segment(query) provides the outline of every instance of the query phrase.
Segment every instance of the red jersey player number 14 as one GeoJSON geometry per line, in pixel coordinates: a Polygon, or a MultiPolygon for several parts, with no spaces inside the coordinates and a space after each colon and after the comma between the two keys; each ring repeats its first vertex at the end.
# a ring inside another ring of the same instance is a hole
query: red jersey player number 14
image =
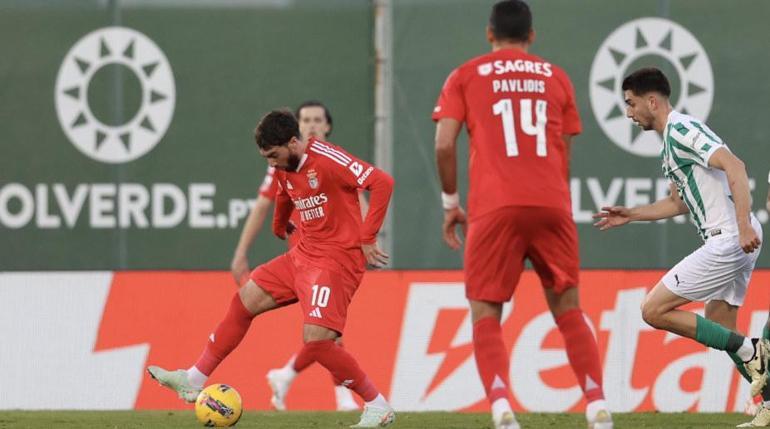
{"type": "Polygon", "coordinates": [[[571,82],[563,69],[536,56],[520,50],[502,49],[473,58],[454,70],[446,80],[433,113],[433,119],[451,118],[466,123],[470,139],[470,160],[469,164],[470,186],[468,201],[469,217],[474,218],[503,206],[535,206],[571,209],[567,179],[567,153],[562,136],[580,134],[581,126],[571,82]]]}

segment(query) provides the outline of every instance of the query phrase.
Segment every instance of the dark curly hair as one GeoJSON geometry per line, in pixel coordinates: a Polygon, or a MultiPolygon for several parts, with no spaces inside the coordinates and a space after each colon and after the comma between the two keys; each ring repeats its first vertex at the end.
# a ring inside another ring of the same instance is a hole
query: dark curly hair
{"type": "Polygon", "coordinates": [[[298,122],[290,110],[283,109],[281,110],[274,110],[268,113],[261,118],[254,132],[256,144],[263,150],[268,150],[272,147],[286,145],[294,137],[301,139],[298,122]]]}

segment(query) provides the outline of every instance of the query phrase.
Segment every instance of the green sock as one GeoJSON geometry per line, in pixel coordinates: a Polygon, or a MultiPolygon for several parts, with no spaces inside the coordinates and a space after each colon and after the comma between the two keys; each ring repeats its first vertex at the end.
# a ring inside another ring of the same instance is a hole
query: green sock
{"type": "Polygon", "coordinates": [[[740,348],[743,343],[744,337],[735,333],[724,327],[714,322],[696,314],[696,341],[709,347],[716,349],[734,353],[740,348]]]}
{"type": "Polygon", "coordinates": [[[750,382],[751,382],[751,378],[746,371],[743,364],[744,364],[741,358],[734,353],[729,352],[727,353],[734,362],[738,371],[742,375],[744,379],[750,382]]]}

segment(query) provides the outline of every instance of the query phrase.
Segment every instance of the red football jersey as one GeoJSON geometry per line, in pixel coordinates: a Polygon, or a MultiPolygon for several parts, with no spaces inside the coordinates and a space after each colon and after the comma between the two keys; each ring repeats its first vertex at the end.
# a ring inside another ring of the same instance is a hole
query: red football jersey
{"type": "Polygon", "coordinates": [[[277,235],[282,235],[291,210],[297,212],[301,223],[302,236],[295,250],[320,266],[333,268],[340,267],[355,272],[364,270],[365,262],[361,248],[362,243],[374,243],[385,216],[393,187],[393,180],[388,174],[348,153],[339,147],[332,144],[311,139],[296,172],[276,170],[274,176],[278,183],[278,189],[273,228],[277,235]],[[366,219],[362,221],[358,193],[358,189],[367,189],[370,193],[370,204],[366,219]]]}
{"type": "MultiPolygon", "coordinates": [[[[274,178],[275,168],[268,166],[265,176],[259,190],[259,194],[274,202],[278,191],[278,182],[274,178]]],[[[297,227],[288,237],[288,247],[291,248],[297,245],[300,239],[301,235],[299,212],[295,211],[291,214],[290,220],[297,227]]]]}
{"type": "Polygon", "coordinates": [[[537,206],[561,208],[571,211],[570,195],[567,177],[568,168],[562,135],[575,135],[581,133],[581,124],[576,106],[573,86],[567,74],[557,66],[538,57],[517,49],[502,49],[472,59],[454,70],[446,80],[433,113],[433,119],[452,118],[466,124],[470,139],[468,217],[480,216],[502,206],[537,206]]]}

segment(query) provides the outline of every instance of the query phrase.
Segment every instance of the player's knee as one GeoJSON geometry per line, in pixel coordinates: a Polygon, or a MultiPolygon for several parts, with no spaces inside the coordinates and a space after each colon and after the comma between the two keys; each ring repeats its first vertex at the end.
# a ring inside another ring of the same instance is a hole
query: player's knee
{"type": "Polygon", "coordinates": [[[502,314],[502,304],[484,301],[479,301],[471,300],[470,303],[471,310],[473,323],[479,320],[489,317],[493,317],[500,321],[502,314]]]}
{"type": "Polygon", "coordinates": [[[641,307],[642,319],[649,325],[655,328],[662,328],[663,322],[663,314],[660,309],[655,306],[651,305],[650,301],[645,301],[641,307]]]}
{"type": "Polygon", "coordinates": [[[550,310],[554,317],[557,318],[563,314],[575,309],[579,309],[579,300],[577,290],[575,287],[571,287],[564,290],[560,293],[556,293],[553,289],[545,289],[546,300],[550,310]]]}
{"type": "Polygon", "coordinates": [[[303,330],[303,339],[305,343],[317,341],[330,340],[335,340],[340,336],[337,332],[331,329],[322,326],[305,324],[303,330]]]}
{"type": "Polygon", "coordinates": [[[278,306],[274,299],[260,287],[250,279],[244,286],[239,289],[238,293],[243,304],[246,309],[255,316],[275,308],[278,306]]]}

